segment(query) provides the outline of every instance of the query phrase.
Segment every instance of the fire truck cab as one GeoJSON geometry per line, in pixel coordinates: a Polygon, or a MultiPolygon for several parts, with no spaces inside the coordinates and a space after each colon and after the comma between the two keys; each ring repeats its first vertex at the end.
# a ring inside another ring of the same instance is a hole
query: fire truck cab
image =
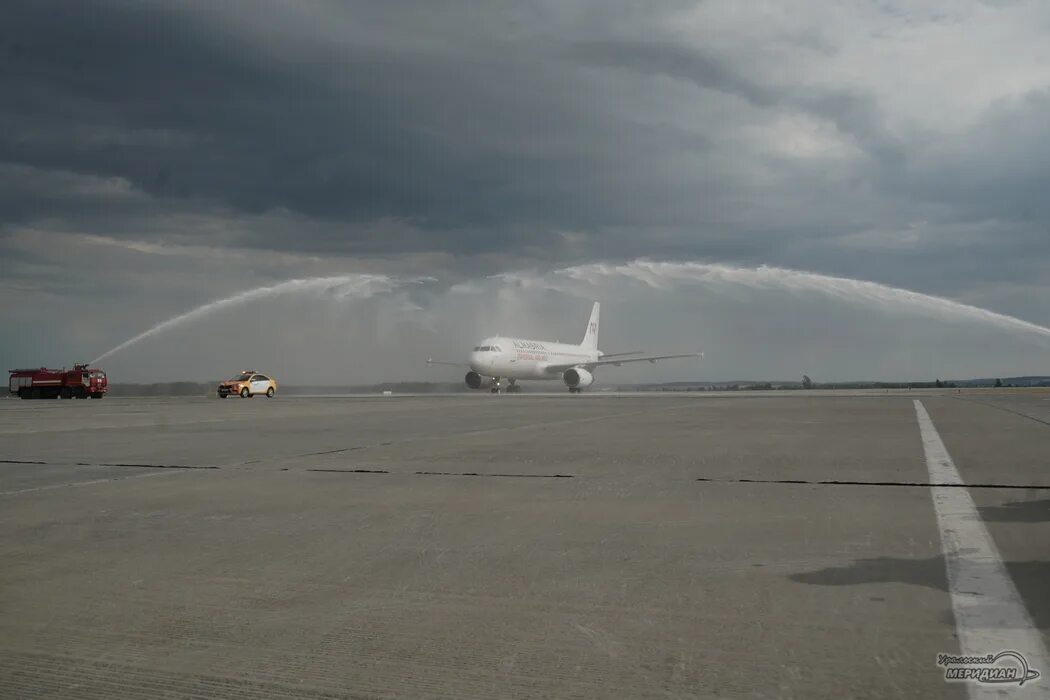
{"type": "Polygon", "coordinates": [[[85,364],[76,364],[72,370],[62,369],[35,368],[10,370],[9,392],[23,399],[49,399],[58,398],[69,399],[73,398],[84,399],[88,398],[101,399],[108,390],[108,379],[103,369],[91,368],[85,364]]]}

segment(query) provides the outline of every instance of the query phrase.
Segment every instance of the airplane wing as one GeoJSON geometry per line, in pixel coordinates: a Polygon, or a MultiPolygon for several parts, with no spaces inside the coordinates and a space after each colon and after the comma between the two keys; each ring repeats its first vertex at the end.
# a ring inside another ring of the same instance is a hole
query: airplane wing
{"type": "Polygon", "coordinates": [[[629,352],[606,353],[602,353],[601,358],[604,359],[609,358],[643,354],[644,351],[627,351],[629,352]]]}
{"type": "Polygon", "coordinates": [[[612,365],[619,366],[626,363],[635,362],[647,362],[654,363],[659,360],[683,358],[703,358],[703,352],[697,352],[695,353],[660,355],[624,358],[620,357],[612,359],[605,359],[605,357],[596,361],[562,364],[554,364],[545,366],[545,371],[552,373],[562,372],[572,368],[583,367],[589,369],[606,365],[612,365]]]}
{"type": "Polygon", "coordinates": [[[468,363],[464,362],[451,362],[434,360],[433,358],[428,358],[426,362],[427,366],[438,365],[459,367],[461,368],[468,367],[468,363]]]}

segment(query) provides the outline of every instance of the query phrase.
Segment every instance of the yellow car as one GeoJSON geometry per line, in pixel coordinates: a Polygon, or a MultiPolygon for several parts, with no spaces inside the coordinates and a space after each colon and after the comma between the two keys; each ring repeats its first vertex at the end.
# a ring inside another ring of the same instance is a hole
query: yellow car
{"type": "Polygon", "coordinates": [[[245,370],[235,377],[220,383],[217,390],[218,396],[225,399],[232,394],[238,395],[242,398],[249,398],[259,393],[273,399],[277,389],[277,381],[253,370],[245,370]]]}

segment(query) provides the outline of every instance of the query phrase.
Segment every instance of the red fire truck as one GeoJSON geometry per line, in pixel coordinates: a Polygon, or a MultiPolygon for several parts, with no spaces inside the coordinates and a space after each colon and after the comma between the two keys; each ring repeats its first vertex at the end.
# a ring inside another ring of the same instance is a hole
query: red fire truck
{"type": "Polygon", "coordinates": [[[73,370],[40,368],[10,370],[9,391],[23,399],[85,398],[101,399],[108,390],[108,381],[104,371],[96,368],[90,368],[85,364],[75,364],[73,370]]]}

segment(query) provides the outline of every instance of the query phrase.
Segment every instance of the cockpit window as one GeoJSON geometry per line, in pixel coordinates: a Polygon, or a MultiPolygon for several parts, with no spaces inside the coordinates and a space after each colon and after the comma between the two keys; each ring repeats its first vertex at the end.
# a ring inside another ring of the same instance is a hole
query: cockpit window
{"type": "Polygon", "coordinates": [[[477,352],[481,351],[481,346],[475,346],[473,350],[475,352],[477,352]]]}
{"type": "Polygon", "coordinates": [[[495,352],[502,352],[502,351],[499,346],[492,346],[491,349],[495,352]]]}

